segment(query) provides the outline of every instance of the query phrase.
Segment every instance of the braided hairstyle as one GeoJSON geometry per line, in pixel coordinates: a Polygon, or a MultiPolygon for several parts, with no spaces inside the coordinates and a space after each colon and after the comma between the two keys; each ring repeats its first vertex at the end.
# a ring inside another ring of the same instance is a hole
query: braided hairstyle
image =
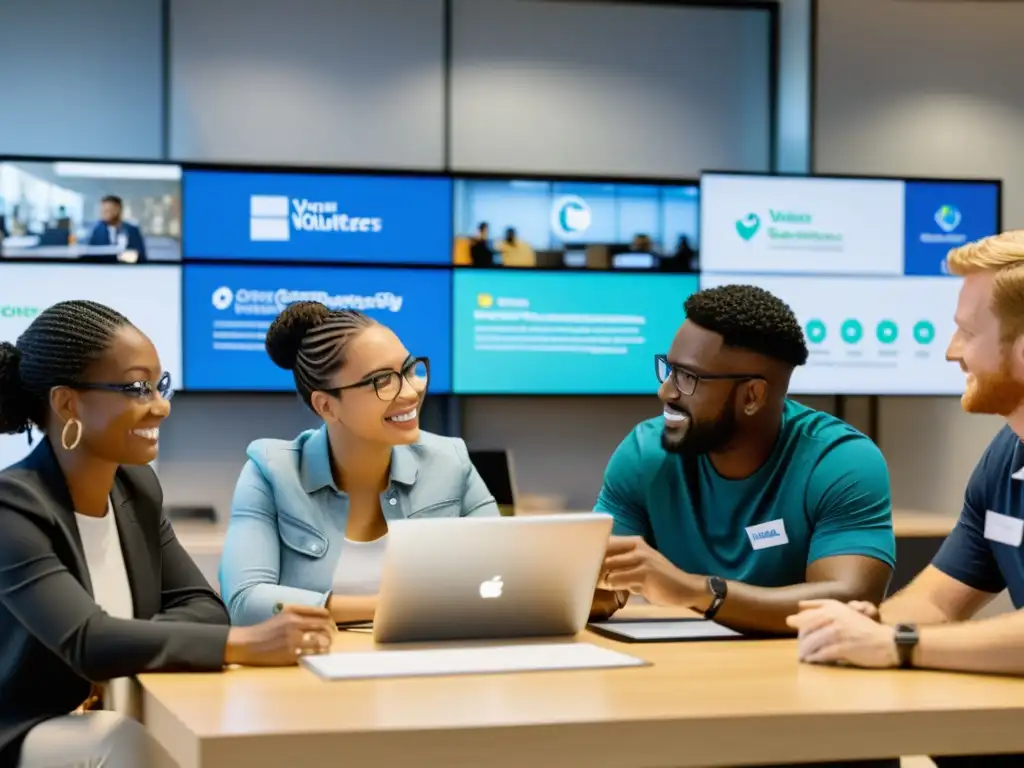
{"type": "Polygon", "coordinates": [[[280,368],[292,371],[297,391],[305,404],[314,412],[311,397],[313,391],[331,389],[333,375],[344,365],[347,345],[363,330],[377,324],[374,319],[356,310],[330,310],[322,303],[309,301],[291,303],[273,322],[266,335],[266,349],[271,360],[280,368]]]}
{"type": "Polygon", "coordinates": [[[0,434],[30,433],[32,424],[45,430],[49,409],[49,395],[52,387],[73,385],[79,382],[89,366],[102,356],[119,330],[132,325],[128,319],[113,309],[92,301],[76,300],[56,303],[36,317],[14,345],[6,341],[0,342],[0,434]]]}

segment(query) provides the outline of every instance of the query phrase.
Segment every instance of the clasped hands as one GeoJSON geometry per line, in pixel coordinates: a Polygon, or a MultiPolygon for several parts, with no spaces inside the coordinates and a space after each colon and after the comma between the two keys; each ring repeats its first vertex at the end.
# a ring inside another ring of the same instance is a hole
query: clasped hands
{"type": "Polygon", "coordinates": [[[835,600],[812,600],[799,603],[799,613],[787,618],[787,625],[798,631],[798,654],[800,661],[807,663],[844,665],[868,668],[889,668],[899,666],[900,659],[895,640],[894,627],[880,623],[878,609],[871,603],[862,601],[842,602],[835,600]]]}
{"type": "Polygon", "coordinates": [[[641,596],[649,602],[656,605],[689,606],[705,588],[704,580],[680,570],[639,536],[612,536],[609,541],[604,561],[600,570],[597,588],[611,591],[628,591],[641,596]]]}

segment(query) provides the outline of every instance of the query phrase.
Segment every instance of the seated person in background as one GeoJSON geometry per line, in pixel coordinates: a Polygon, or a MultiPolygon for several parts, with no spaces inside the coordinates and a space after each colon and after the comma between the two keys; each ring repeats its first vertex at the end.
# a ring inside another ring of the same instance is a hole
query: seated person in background
{"type": "Polygon", "coordinates": [[[686,318],[667,355],[656,360],[664,416],[640,423],[613,453],[595,509],[612,514],[615,522],[594,605],[594,617],[608,616],[634,593],[653,603],[691,608],[740,631],[789,633],[786,621],[800,601],[815,598],[880,600],[893,573],[895,547],[887,466],[879,449],[865,436],[837,418],[786,399],[790,376],[809,356],[802,329],[789,307],[769,292],[753,286],[729,285],[696,292],[685,301],[686,318]]]}
{"type": "Polygon", "coordinates": [[[143,726],[125,716],[131,712],[129,677],[145,672],[218,670],[231,663],[294,664],[299,654],[327,649],[333,628],[325,611],[291,607],[260,627],[230,629],[226,609],[177,540],[169,521],[162,514],[162,489],[149,463],[156,458],[159,426],[169,413],[170,382],[149,339],[116,311],[91,301],[57,303],[39,315],[15,344],[0,342],[0,434],[26,433],[33,423],[46,434],[26,460],[0,472],[0,639],[0,765],[45,768],[58,765],[153,766],[143,726]]]}
{"type": "Polygon", "coordinates": [[[428,360],[412,356],[393,332],[366,315],[352,310],[332,311],[318,302],[298,302],[285,309],[268,329],[266,351],[277,366],[293,371],[296,387],[305,404],[325,422],[319,429],[306,431],[293,440],[260,439],[252,443],[236,489],[220,567],[221,586],[233,623],[247,625],[267,619],[278,602],[327,607],[337,623],[368,621],[374,617],[389,519],[500,515],[497,504],[471,463],[464,441],[420,431],[418,417],[427,390],[428,360]]]}
{"type": "MultiPolygon", "coordinates": [[[[1024,557],[1021,547],[1024,531],[1024,362],[1024,230],[991,237],[952,250],[947,258],[950,272],[964,277],[955,314],[956,327],[946,358],[959,363],[968,377],[961,405],[969,413],[999,414],[1008,420],[981,458],[968,484],[959,520],[928,567],[903,590],[876,608],[872,601],[843,604],[833,601],[807,602],[789,623],[800,632],[799,656],[803,662],[873,667],[913,667],[970,672],[1024,675],[1024,557]],[[1016,611],[982,620],[970,620],[1002,590],[1007,589],[1016,611]]],[[[933,757],[938,766],[1024,766],[1024,754],[983,757],[933,757]]]]}
{"type": "Polygon", "coordinates": [[[530,244],[519,238],[514,228],[508,227],[506,231],[505,238],[495,244],[501,256],[503,266],[515,268],[531,268],[536,266],[536,254],[530,244]]]}
{"type": "MultiPolygon", "coordinates": [[[[123,220],[123,201],[119,196],[107,195],[101,199],[101,219],[94,227],[88,242],[89,246],[117,246],[123,241],[123,252],[131,251],[137,253],[137,258],[133,263],[142,263],[148,261],[144,238],[138,226],[123,220]]],[[[124,261],[114,254],[100,257],[89,257],[93,261],[106,261],[113,262],[124,261]]]]}

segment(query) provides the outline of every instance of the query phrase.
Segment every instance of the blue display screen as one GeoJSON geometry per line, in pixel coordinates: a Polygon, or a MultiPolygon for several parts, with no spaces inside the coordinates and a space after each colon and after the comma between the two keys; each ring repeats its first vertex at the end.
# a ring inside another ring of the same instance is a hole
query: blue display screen
{"type": "Polygon", "coordinates": [[[412,354],[431,358],[430,392],[443,393],[451,390],[451,270],[385,268],[188,265],[183,270],[185,387],[191,390],[286,391],[294,389],[292,373],[276,367],[265,352],[265,335],[271,323],[283,308],[296,301],[318,300],[333,309],[359,309],[394,330],[412,354]]]}
{"type": "Polygon", "coordinates": [[[296,174],[189,170],[184,173],[184,218],[185,259],[280,260],[423,264],[446,264],[450,262],[452,221],[452,182],[449,178],[432,177],[296,174]]]}
{"type": "Polygon", "coordinates": [[[684,318],[683,301],[699,287],[696,275],[651,275],[631,273],[559,273],[492,270],[458,270],[454,282],[454,389],[456,393],[489,394],[653,394],[658,390],[653,357],[666,352],[684,318]]]}
{"type": "Polygon", "coordinates": [[[945,257],[950,249],[996,233],[999,219],[999,187],[993,182],[948,182],[914,181],[905,184],[905,242],[904,273],[908,275],[933,275],[944,274],[945,257]]]}

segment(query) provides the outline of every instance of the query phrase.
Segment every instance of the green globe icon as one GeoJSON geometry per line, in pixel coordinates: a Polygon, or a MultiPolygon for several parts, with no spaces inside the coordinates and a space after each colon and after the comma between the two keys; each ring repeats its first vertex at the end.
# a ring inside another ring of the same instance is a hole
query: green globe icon
{"type": "Polygon", "coordinates": [[[914,339],[920,344],[925,345],[930,344],[934,339],[936,334],[934,326],[932,323],[926,320],[921,320],[914,325],[913,332],[914,339]]]}
{"type": "Polygon", "coordinates": [[[863,328],[861,323],[857,320],[852,318],[844,321],[841,327],[840,332],[842,338],[846,343],[855,344],[859,342],[863,335],[863,328]]]}
{"type": "Polygon", "coordinates": [[[876,334],[878,341],[884,344],[891,344],[895,342],[898,336],[898,326],[894,321],[886,319],[879,322],[876,328],[876,334]]]}
{"type": "Polygon", "coordinates": [[[809,342],[817,344],[823,342],[827,334],[826,324],[821,319],[811,319],[806,326],[806,332],[809,342]]]}

